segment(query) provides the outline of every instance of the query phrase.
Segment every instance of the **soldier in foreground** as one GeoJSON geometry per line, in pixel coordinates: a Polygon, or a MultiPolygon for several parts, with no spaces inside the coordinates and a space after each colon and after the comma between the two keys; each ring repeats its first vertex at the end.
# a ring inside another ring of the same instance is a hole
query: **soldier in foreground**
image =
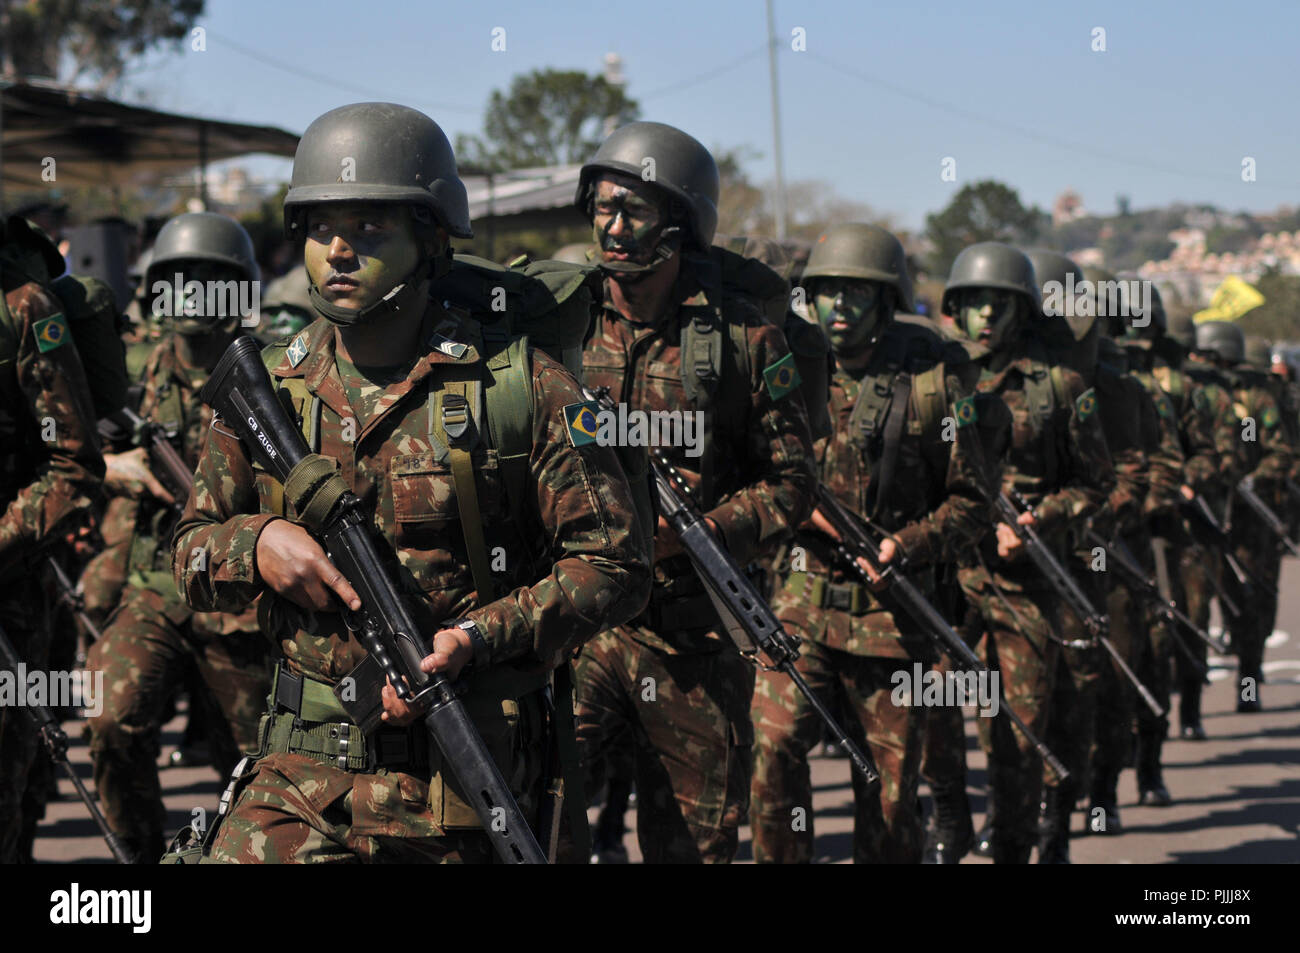
{"type": "MultiPolygon", "coordinates": [[[[215,700],[217,711],[206,712],[213,766],[224,779],[244,752],[254,748],[270,677],[269,650],[252,609],[236,615],[192,611],[183,601],[172,578],[170,540],[186,494],[183,486],[167,489],[152,470],[145,446],[109,456],[110,483],[129,501],[129,544],[113,548],[126,564],[114,567],[101,558],[88,569],[93,589],[95,573],[126,581],[118,606],[88,657],[90,669],[104,671],[106,696],[103,712],[89,721],[95,782],[106,816],[127,847],[143,862],[155,862],[165,847],[165,815],[157,765],[164,710],[192,663],[201,675],[191,699],[191,710],[215,700]]],[[[146,278],[153,313],[170,332],[148,357],[141,377],[142,393],[137,415],[169,436],[187,468],[194,468],[213,416],[199,398],[199,391],[242,324],[237,297],[224,292],[259,279],[251,239],[237,221],[211,213],[187,213],[170,220],[159,233],[146,278]]]]}
{"type": "MultiPolygon", "coordinates": [[[[969,394],[942,360],[964,361],[965,352],[922,325],[894,321],[895,310],[912,311],[911,284],[901,243],[885,230],[869,225],[842,225],[820,236],[802,277],[809,304],[829,336],[838,367],[831,384],[832,435],[815,445],[821,481],[846,505],[883,531],[881,564],[906,559],[910,578],[933,593],[932,566],[953,560],[988,530],[988,491],[982,456],[956,437],[955,427],[975,429],[978,413],[959,414],[952,405],[969,394]]],[[[897,700],[900,678],[912,679],[915,661],[927,668],[936,659],[932,643],[894,603],[883,603],[834,552],[834,530],[816,510],[797,535],[780,572],[773,607],[783,623],[804,640],[797,667],[861,746],[868,745],[881,775],[881,790],[868,789],[858,772],[853,773],[855,807],[853,858],[856,863],[919,863],[922,849],[921,821],[915,809],[926,708],[897,700]]],[[[767,670],[759,675],[754,704],[756,743],[750,814],[757,862],[806,863],[813,859],[814,830],[808,752],[821,737],[821,722],[789,679],[767,670]]],[[[986,406],[982,426],[997,426],[986,406]]],[[[989,406],[1006,410],[995,398],[989,406]]]]}
{"type": "MultiPolygon", "coordinates": [[[[774,550],[810,512],[814,483],[808,427],[792,356],[779,329],[766,321],[754,299],[723,284],[721,249],[709,251],[717,222],[718,170],[710,153],[695,139],[668,125],[638,122],[614,131],[582,171],[575,202],[592,222],[606,296],[582,358],[587,387],[607,387],[612,400],[635,410],[682,413],[685,420],[703,422],[691,439],[658,449],[685,480],[718,537],[741,566],[774,550]],[[653,182],[641,178],[646,159],[655,162],[653,182]]],[[[629,731],[634,742],[639,842],[646,862],[730,862],[749,798],[753,734],[750,715],[755,670],[732,646],[708,595],[662,517],[655,540],[655,582],[648,610],[624,626],[603,632],[585,647],[578,666],[578,732],[581,755],[590,772],[599,769],[608,746],[629,731]]]]}
{"type": "MultiPolygon", "coordinates": [[[[324,456],[363,505],[401,562],[398,571],[431,651],[420,667],[464,682],[464,703],[526,816],[535,818],[542,795],[547,725],[545,690],[553,668],[603,625],[624,620],[643,607],[648,585],[648,543],[638,527],[631,493],[613,449],[576,440],[564,410],[583,400],[573,377],[543,353],[530,351],[519,384],[531,446],[520,486],[506,499],[505,464],[484,438],[508,421],[483,419],[481,397],[489,351],[478,315],[492,321],[489,298],[475,311],[442,307],[438,283],[453,267],[449,239],[471,237],[466,194],[443,130],[416,110],[383,102],[344,106],[317,118],[300,140],[285,208],[286,232],[304,239],[315,321],[299,334],[266,349],[263,361],[298,410],[310,448],[324,456]],[[478,561],[486,547],[508,554],[504,569],[493,573],[478,561]],[[470,459],[469,483],[454,475],[464,452],[470,459]],[[355,167],[354,180],[338,182],[344,164],[355,167]],[[472,519],[463,519],[472,492],[478,503],[472,519]]],[[[384,725],[368,733],[355,724],[331,688],[353,672],[367,655],[340,613],[361,608],[360,598],[303,525],[288,489],[252,467],[245,447],[217,422],[199,459],[194,491],[173,544],[175,579],[194,609],[239,611],[261,593],[263,630],[283,654],[254,761],[239,775],[232,808],[214,837],[210,856],[220,862],[441,861],[488,862],[493,850],[480,820],[422,726],[390,686],[383,687],[384,725]]]]}

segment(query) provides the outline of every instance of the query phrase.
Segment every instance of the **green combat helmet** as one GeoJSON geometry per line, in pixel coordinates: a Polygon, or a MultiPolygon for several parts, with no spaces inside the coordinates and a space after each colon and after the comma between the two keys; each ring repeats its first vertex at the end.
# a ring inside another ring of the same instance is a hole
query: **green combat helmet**
{"type": "Polygon", "coordinates": [[[1245,357],[1245,340],[1242,331],[1235,323],[1223,321],[1211,321],[1197,324],[1195,328],[1195,347],[1197,351],[1214,354],[1219,362],[1230,366],[1241,363],[1245,357]]]}
{"type": "Polygon", "coordinates": [[[804,284],[816,278],[827,277],[855,278],[886,283],[897,291],[896,309],[907,312],[914,311],[912,282],[907,268],[905,252],[897,237],[885,229],[870,224],[852,223],[833,227],[819,237],[814,244],[801,278],[804,284]]]}
{"type": "MultiPolygon", "coordinates": [[[[1175,342],[1185,350],[1190,351],[1196,349],[1196,326],[1191,316],[1186,314],[1179,313],[1168,320],[1165,337],[1175,342]]],[[[1156,299],[1157,293],[1153,286],[1153,306],[1156,299]]]]}
{"type": "Polygon", "coordinates": [[[582,167],[574,203],[591,223],[594,219],[593,199],[596,179],[604,172],[620,173],[652,183],[670,194],[680,205],[676,217],[683,223],[662,229],[654,257],[647,265],[628,262],[601,262],[600,267],[607,271],[626,274],[646,273],[659,267],[675,253],[677,242],[696,252],[707,253],[716,232],[720,186],[719,172],[712,154],[697,140],[675,127],[655,122],[633,122],[614,131],[601,145],[592,159],[582,167]]]}
{"type": "Polygon", "coordinates": [[[267,287],[262,301],[263,335],[268,341],[273,341],[290,334],[296,333],[315,319],[310,296],[310,280],[305,265],[299,264],[283,275],[271,282],[267,287]]]}
{"type": "Polygon", "coordinates": [[[965,335],[972,340],[982,340],[996,351],[1011,341],[1017,328],[1040,316],[1040,290],[1031,261],[1019,250],[1000,242],[981,242],[963,249],[954,260],[941,300],[941,311],[952,316],[965,335]],[[985,290],[1007,293],[1002,297],[1003,311],[995,313],[992,320],[980,318],[976,327],[963,313],[959,303],[964,291],[985,290]]]}
{"type": "Polygon", "coordinates": [[[1101,267],[1093,265],[1083,265],[1082,270],[1083,277],[1087,284],[1085,288],[1094,315],[1101,320],[1103,334],[1113,337],[1119,337],[1123,335],[1122,316],[1126,304],[1122,285],[1115,274],[1101,267]]]}
{"type": "MultiPolygon", "coordinates": [[[[290,239],[303,237],[307,210],[320,204],[351,202],[391,203],[410,207],[418,229],[436,224],[454,238],[473,238],[466,189],[460,180],[452,147],[438,124],[418,110],[396,104],[371,102],[348,105],[329,111],[312,122],[300,139],[295,155],[290,187],[284,202],[284,227],[290,239]]],[[[452,251],[449,245],[444,254],[422,261],[383,298],[360,310],[343,309],[325,300],[314,286],[309,289],[313,308],[338,325],[363,324],[406,307],[423,308],[428,283],[445,274],[451,267],[452,251]]]]}
{"type": "MultiPolygon", "coordinates": [[[[178,215],[167,222],[157,235],[146,271],[145,284],[146,300],[152,303],[151,312],[156,317],[161,311],[173,317],[175,329],[182,334],[206,333],[218,325],[234,323],[224,319],[242,317],[232,303],[230,294],[222,287],[219,302],[213,286],[231,281],[258,282],[260,273],[251,239],[243,227],[234,219],[216,213],[198,212],[178,215]],[[183,283],[195,280],[206,283],[200,301],[187,295],[175,282],[178,273],[183,283]],[[188,317],[186,310],[199,312],[188,317]]],[[[236,289],[235,304],[248,295],[236,289]]]]}
{"type": "Polygon", "coordinates": [[[1273,350],[1271,342],[1259,335],[1249,335],[1244,338],[1244,363],[1263,371],[1270,371],[1273,361],[1273,350]]]}

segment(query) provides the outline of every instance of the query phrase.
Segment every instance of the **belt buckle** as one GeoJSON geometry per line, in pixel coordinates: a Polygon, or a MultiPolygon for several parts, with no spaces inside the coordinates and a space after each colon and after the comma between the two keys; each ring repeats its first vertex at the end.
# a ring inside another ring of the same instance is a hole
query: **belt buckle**
{"type": "Polygon", "coordinates": [[[352,724],[346,722],[330,723],[329,733],[330,739],[337,739],[339,743],[339,752],[336,757],[337,767],[341,770],[348,770],[348,763],[352,724]]]}

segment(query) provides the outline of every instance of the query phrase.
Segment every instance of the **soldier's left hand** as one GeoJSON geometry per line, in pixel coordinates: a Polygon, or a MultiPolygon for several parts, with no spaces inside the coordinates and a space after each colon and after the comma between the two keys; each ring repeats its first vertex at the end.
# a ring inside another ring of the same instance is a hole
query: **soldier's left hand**
{"type": "MultiPolygon", "coordinates": [[[[469,635],[464,629],[452,628],[437,631],[433,640],[433,652],[420,662],[421,671],[431,674],[437,672],[445,673],[450,679],[455,679],[473,656],[473,649],[469,635]]],[[[403,727],[414,721],[421,712],[401,700],[389,682],[380,692],[385,710],[381,717],[388,724],[403,727]]]]}
{"type": "MultiPolygon", "coordinates": [[[[884,568],[893,560],[897,552],[897,543],[891,538],[886,537],[879,545],[879,565],[884,568]]],[[[880,584],[882,577],[865,557],[859,557],[857,563],[861,567],[873,584],[880,584]]]]}
{"type": "MultiPolygon", "coordinates": [[[[1021,549],[1024,544],[1009,525],[999,522],[996,527],[997,541],[997,551],[1000,558],[1009,559],[1021,549]]],[[[1030,514],[1022,513],[1016,521],[1023,524],[1023,517],[1030,514]]]]}

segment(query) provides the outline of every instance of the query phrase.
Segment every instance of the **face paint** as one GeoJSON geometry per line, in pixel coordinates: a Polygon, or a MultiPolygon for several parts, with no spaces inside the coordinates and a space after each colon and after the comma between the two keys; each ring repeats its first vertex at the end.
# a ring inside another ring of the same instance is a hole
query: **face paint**
{"type": "MultiPolygon", "coordinates": [[[[239,286],[247,281],[242,271],[228,264],[204,259],[178,261],[159,267],[159,278],[165,271],[170,288],[169,317],[163,318],[169,329],[183,335],[201,335],[216,331],[230,333],[242,316],[240,309],[241,301],[249,301],[251,289],[239,286]]],[[[163,301],[156,298],[154,303],[161,308],[163,301]]]]}
{"type": "Polygon", "coordinates": [[[1016,317],[1016,302],[1014,294],[1006,290],[980,287],[961,290],[958,295],[956,320],[958,324],[972,341],[993,345],[994,333],[1005,329],[1016,317]]]}
{"type": "Polygon", "coordinates": [[[646,265],[653,257],[661,233],[667,222],[666,201],[661,191],[651,183],[644,183],[630,177],[607,175],[597,179],[593,200],[593,237],[605,262],[622,261],[646,265]]]}
{"type": "Polygon", "coordinates": [[[860,279],[844,278],[819,278],[812,281],[810,291],[814,310],[828,336],[833,350],[838,354],[849,354],[861,349],[869,343],[881,321],[886,298],[879,283],[860,279]]]}
{"type": "Polygon", "coordinates": [[[325,301],[339,308],[359,311],[373,304],[410,276],[421,259],[421,248],[415,234],[409,211],[405,207],[375,203],[329,203],[313,207],[308,216],[304,260],[311,282],[325,301]]]}

